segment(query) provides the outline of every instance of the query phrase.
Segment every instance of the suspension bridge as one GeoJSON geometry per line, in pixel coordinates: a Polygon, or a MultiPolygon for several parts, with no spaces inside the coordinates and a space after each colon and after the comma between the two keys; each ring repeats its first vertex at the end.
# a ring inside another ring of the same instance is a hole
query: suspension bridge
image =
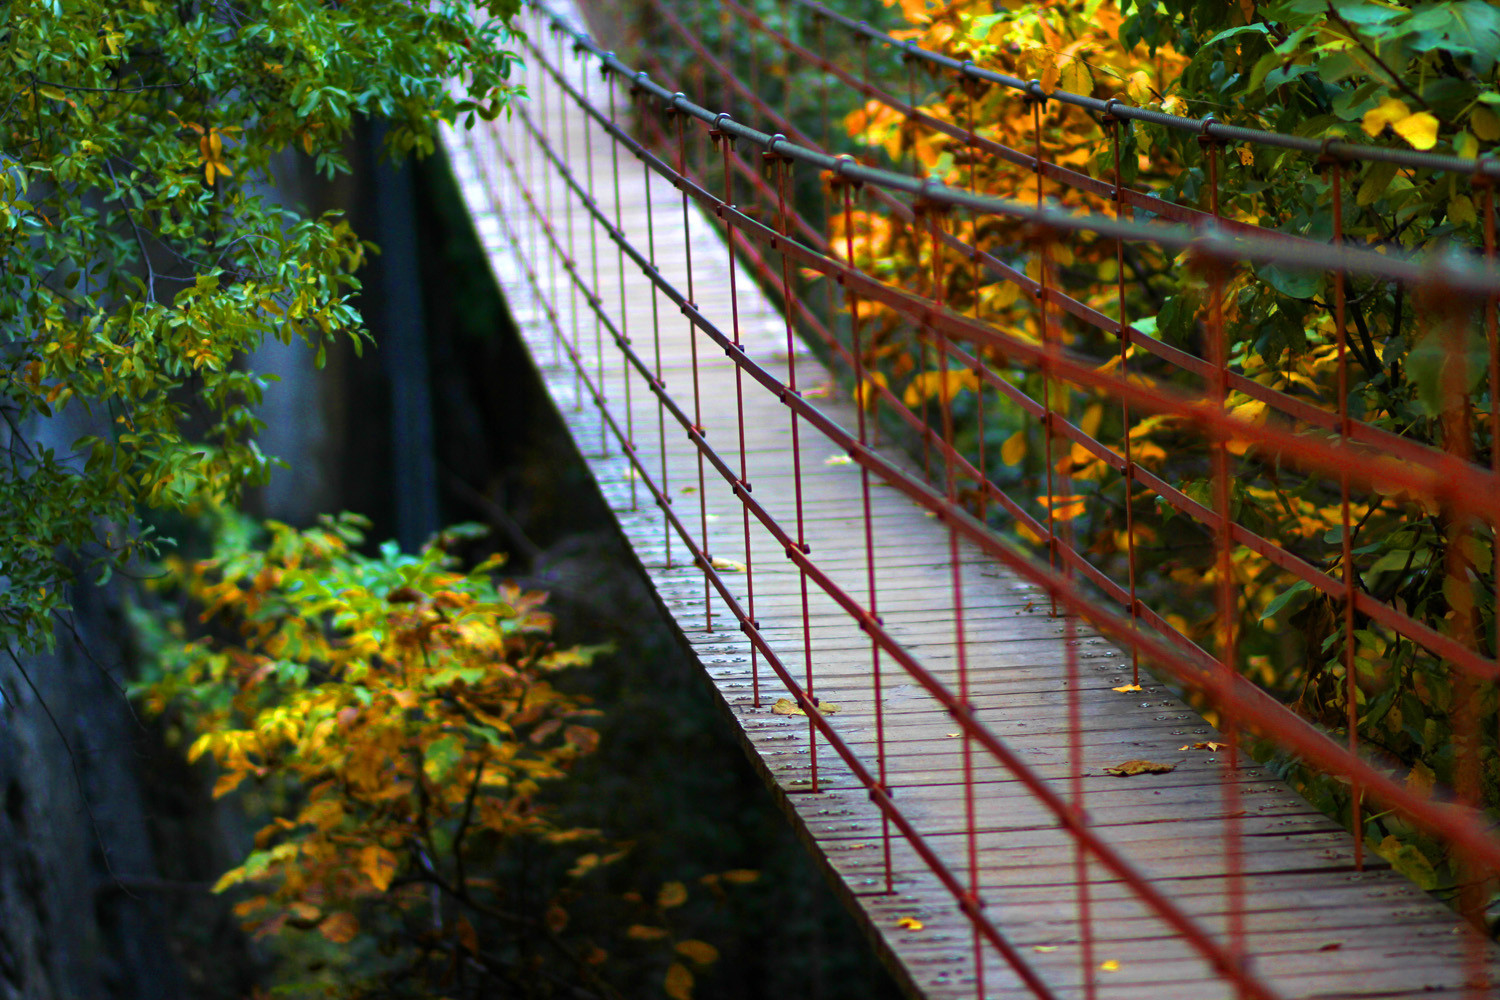
{"type": "MultiPolygon", "coordinates": [[[[1476,684],[1494,681],[1497,663],[1470,637],[1442,632],[1361,590],[1349,567],[1349,485],[1380,479],[1492,531],[1500,512],[1497,466],[1414,442],[1246,378],[1231,365],[1211,294],[1203,358],[1126,321],[1123,289],[1113,318],[1048,277],[1047,252],[1079,234],[1186,253],[1217,290],[1236,260],[1383,278],[1482,303],[1493,355],[1496,272],[1480,260],[1445,267],[1285,236],[1189,207],[1045,159],[1041,114],[1094,113],[1112,125],[1142,119],[1198,132],[1211,171],[1226,142],[1268,143],[1340,164],[1393,155],[1413,170],[1466,171],[1490,220],[1486,165],[1403,151],[1295,139],[1055,92],[912,47],[819,4],[794,0],[795,12],[852,41],[812,51],[729,0],[722,12],[833,82],[1052,185],[1084,188],[1116,205],[1113,217],[1021,204],[866,165],[813,138],[826,124],[790,122],[664,5],[658,15],[737,110],[698,102],[656,65],[636,65],[596,45],[576,6],[552,0],[525,8],[527,99],[505,120],[446,133],[447,153],[494,271],[542,378],[637,558],[770,788],[896,977],[913,997],[1228,998],[1493,996],[1500,967],[1493,945],[1361,841],[1301,798],[1248,753],[1253,736],[1350,787],[1355,810],[1394,810],[1450,847],[1471,874],[1500,871],[1500,840],[1463,797],[1422,791],[1261,692],[1236,669],[1231,559],[1253,550],[1338,604],[1351,634],[1357,616],[1422,644],[1476,684]],[[995,455],[958,446],[951,390],[912,403],[867,370],[870,304],[896,314],[921,335],[923,358],[942,379],[964,372],[979,404],[1018,406],[1058,449],[1080,450],[1199,525],[1216,550],[1217,644],[1201,647],[1137,594],[1133,549],[1124,580],[1074,542],[1059,502],[1081,503],[1061,475],[1034,504],[996,485],[995,455]],[[941,268],[945,257],[1015,285],[1037,307],[1037,339],[949,308],[940,278],[905,288],[860,267],[853,248],[798,212],[795,189],[816,180],[848,241],[854,205],[881,204],[941,268]],[[1329,572],[1236,521],[1230,501],[1234,440],[1342,485],[1345,562],[1329,572]],[[1010,145],[943,123],[831,54],[858,42],[1033,99],[1039,131],[1010,145]],[[1107,397],[1130,419],[1163,412],[1193,423],[1209,443],[1213,483],[1208,501],[1186,495],[1131,457],[1130,438],[1103,442],[1069,411],[1070,392],[1107,397]],[[956,212],[1023,222],[1043,266],[1032,271],[943,221],[956,212]],[[1054,332],[1065,322],[1090,324],[1119,341],[1117,369],[1075,354],[1054,332]],[[1224,404],[1233,390],[1322,432],[1237,420],[1224,404]],[[1136,353],[1201,377],[1197,394],[1125,369],[1136,353]],[[1043,373],[1041,399],[1004,374],[1009,365],[1043,373]],[[1030,551],[996,526],[1004,523],[1042,541],[1030,551]]],[[[1346,364],[1340,280],[1339,365],[1346,364]]]]}

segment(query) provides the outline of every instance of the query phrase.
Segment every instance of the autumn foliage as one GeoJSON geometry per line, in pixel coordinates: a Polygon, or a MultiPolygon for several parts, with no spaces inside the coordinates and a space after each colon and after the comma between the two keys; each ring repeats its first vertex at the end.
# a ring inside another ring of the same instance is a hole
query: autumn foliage
{"type": "MultiPolygon", "coordinates": [[[[544,595],[494,580],[498,557],[461,572],[444,548],[466,532],[457,528],[410,556],[386,544],[374,558],[359,554],[362,522],[348,514],[303,532],[272,522],[266,545],[230,544],[212,560],[174,566],[173,577],[208,631],[201,637],[168,645],[161,675],[144,693],[148,708],[167,715],[191,740],[189,759],[211,758],[218,769],[215,796],[239,792],[247,806],[266,817],[249,855],[214,887],[241,895],[234,909],[254,935],[307,951],[308,933],[322,939],[320,971],[294,989],[330,989],[340,996],[389,995],[394,983],[423,983],[450,996],[492,996],[500,983],[524,983],[524,996],[551,996],[549,981],[583,984],[606,996],[610,936],[629,948],[664,951],[668,996],[690,997],[695,975],[718,957],[713,946],[672,929],[667,913],[689,900],[684,882],[668,882],[653,899],[614,900],[612,925],[584,930],[574,921],[574,902],[590,893],[588,874],[625,856],[630,846],[607,843],[594,831],[559,824],[543,789],[566,778],[574,761],[597,750],[596,711],[555,684],[559,674],[592,663],[602,647],[556,648],[544,595]]],[[[711,894],[755,878],[755,872],[728,872],[699,880],[711,894]]]]}

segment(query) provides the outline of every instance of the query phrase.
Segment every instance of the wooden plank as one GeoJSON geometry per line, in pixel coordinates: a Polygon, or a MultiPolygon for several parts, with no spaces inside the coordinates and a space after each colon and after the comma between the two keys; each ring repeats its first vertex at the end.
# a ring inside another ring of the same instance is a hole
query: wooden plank
{"type": "MultiPolygon", "coordinates": [[[[679,537],[672,536],[646,481],[662,487],[688,534],[712,556],[754,568],[722,571],[725,584],[747,609],[752,584],[760,631],[799,681],[811,658],[814,693],[841,708],[827,720],[867,769],[885,766],[896,802],[949,870],[966,882],[972,843],[976,886],[997,926],[1059,997],[1084,997],[1077,855],[1071,837],[1017,775],[962,739],[944,708],[888,655],[883,656],[878,735],[871,641],[833,599],[808,580],[753,517],[751,547],[745,548],[743,505],[635,372],[628,372],[555,257],[494,148],[511,149],[584,277],[599,275],[602,308],[736,474],[743,454],[754,497],[849,596],[867,596],[866,523],[873,535],[880,612],[890,634],[944,684],[957,688],[958,658],[948,532],[895,491],[874,483],[865,519],[858,467],[744,375],[628,262],[622,288],[618,258],[553,171],[514,122],[445,138],[460,186],[531,356],[633,550],[777,799],[912,996],[970,998],[978,994],[973,930],[951,894],[905,840],[891,836],[891,869],[885,867],[886,826],[862,785],[804,719],[774,713],[787,692],[713,593],[679,537]],[[607,426],[557,333],[575,351],[618,428],[631,428],[638,470],[607,426]],[[528,259],[554,309],[549,314],[525,274],[528,259]],[[741,439],[737,393],[744,394],[745,433],[741,439]]],[[[1077,784],[1092,829],[1221,942],[1230,916],[1222,837],[1231,815],[1242,831],[1245,926],[1255,971],[1287,997],[1445,996],[1463,991],[1463,933],[1456,918],[1378,860],[1354,872],[1350,837],[1251,761],[1231,771],[1223,754],[1180,748],[1220,736],[1167,686],[1143,675],[1143,692],[1115,692],[1130,677],[1130,658],[1084,625],[1053,619],[1040,591],[964,546],[959,556],[969,697],[987,727],[1038,776],[1067,797],[1077,784]],[[1134,757],[1176,764],[1171,773],[1116,779],[1103,769],[1134,757]],[[1080,726],[1068,724],[1075,698],[1080,726]]],[[[1098,997],[1209,1000],[1233,995],[1197,951],[1150,910],[1119,874],[1088,864],[1093,978],[1098,997]]],[[[684,232],[680,194],[626,155],[620,159],[621,228],[638,248],[653,240],[660,274],[686,292],[689,242],[697,305],[722,331],[732,331],[727,254],[716,224],[692,209],[684,232]]],[[[788,353],[784,320],[740,269],[735,303],[747,354],[782,379],[795,366],[799,387],[819,387],[817,406],[848,428],[856,423],[848,402],[826,393],[832,378],[799,343],[788,353]]],[[[989,947],[979,949],[988,996],[1030,995],[1016,971],[989,947]]],[[[594,131],[596,202],[614,217],[609,142],[594,131]]],[[[562,148],[563,101],[532,72],[529,88],[562,148]]],[[[582,115],[568,115],[567,147],[577,156],[584,147],[582,115]]],[[[1484,965],[1500,972],[1495,951],[1485,946],[1484,965]]]]}

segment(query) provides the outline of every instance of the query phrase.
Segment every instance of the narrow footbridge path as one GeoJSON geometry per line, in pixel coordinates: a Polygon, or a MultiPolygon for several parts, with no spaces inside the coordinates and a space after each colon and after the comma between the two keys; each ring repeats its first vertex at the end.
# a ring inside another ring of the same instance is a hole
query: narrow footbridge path
{"type": "MultiPolygon", "coordinates": [[[[1500,859],[1500,844],[1473,812],[1418,792],[1260,694],[1229,667],[1234,649],[1201,650],[1071,546],[1054,496],[1013,501],[955,443],[951,390],[914,409],[863,368],[859,307],[877,301],[924,332],[938,378],[968,376],[981,404],[1016,391],[994,360],[1041,369],[1149,412],[1178,409],[1211,431],[1227,419],[1217,397],[1180,398],[1143,380],[1100,375],[1058,345],[1026,339],[948,310],[925,290],[889,286],[819,240],[788,205],[788,186],[822,173],[831,203],[877,190],[922,227],[951,188],[823,160],[788,127],[758,131],[686,98],[590,43],[575,7],[552,0],[527,10],[526,100],[508,119],[446,134],[447,152],[490,262],[538,369],[632,548],[771,788],[889,966],[914,997],[1140,998],[1491,996],[1497,953],[1459,918],[1278,780],[1247,752],[1252,732],[1358,789],[1374,809],[1402,809],[1481,867],[1500,859]],[[806,273],[821,272],[839,300],[820,319],[796,289],[806,273]],[[875,427],[883,407],[915,431],[916,449],[898,450],[875,427]],[[1019,525],[1043,544],[1026,552],[993,526],[1019,525]],[[865,386],[864,412],[850,399],[849,384],[865,386]]],[[[1152,229],[1129,218],[1084,220],[1120,239],[1175,240],[1210,257],[1279,252],[1294,266],[1331,266],[1305,245],[1249,235],[1196,243],[1189,212],[1152,229]]],[[[1151,490],[1172,488],[1081,431],[1054,394],[1028,411],[1065,447],[1085,447],[1151,490]]],[[[1241,430],[1317,469],[1349,468],[1351,432],[1310,441],[1263,424],[1241,430]]],[[[1225,555],[1263,542],[1196,501],[1196,513],[1225,555]]],[[[1046,284],[998,262],[1046,312],[1081,314],[1046,284]]],[[[1413,490],[1437,481],[1448,455],[1411,456],[1413,490]]],[[[1025,220],[1065,236],[1084,223],[1047,209],[1025,220]]],[[[1492,487],[1490,470],[1465,464],[1461,474],[1492,487]]],[[[1415,267],[1381,258],[1342,266],[1415,267]]],[[[1486,289],[1480,272],[1448,277],[1486,289]]],[[[958,239],[934,224],[932,241],[958,239]]]]}

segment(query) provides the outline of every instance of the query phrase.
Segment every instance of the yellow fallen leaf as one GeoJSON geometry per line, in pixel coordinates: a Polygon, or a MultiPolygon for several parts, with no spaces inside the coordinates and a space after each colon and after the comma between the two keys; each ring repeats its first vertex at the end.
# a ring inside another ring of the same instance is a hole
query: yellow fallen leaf
{"type": "Polygon", "coordinates": [[[1175,770],[1175,764],[1165,764],[1144,760],[1131,760],[1114,767],[1106,768],[1105,773],[1117,776],[1131,776],[1143,774],[1152,774],[1167,773],[1175,770]]]}
{"type": "MultiPolygon", "coordinates": [[[[788,698],[778,698],[773,705],[773,713],[780,715],[792,715],[805,716],[806,712],[798,705],[788,698]]],[[[820,713],[824,715],[837,714],[841,709],[838,704],[829,702],[820,702],[816,705],[820,713]]]]}
{"type": "Polygon", "coordinates": [[[824,464],[830,466],[840,466],[852,464],[853,459],[846,455],[833,455],[828,457],[824,460],[824,464]]]}
{"type": "Polygon", "coordinates": [[[1111,972],[1118,971],[1121,966],[1121,962],[1111,959],[1101,963],[1100,970],[1106,972],[1111,972]]]}
{"type": "Polygon", "coordinates": [[[1227,744],[1214,741],[1201,741],[1179,747],[1179,750],[1208,750],[1214,752],[1226,747],[1227,744]]]}
{"type": "Polygon", "coordinates": [[[924,924],[919,920],[913,917],[902,917],[897,922],[898,926],[904,929],[912,931],[919,931],[924,928],[924,924]]]}
{"type": "Polygon", "coordinates": [[[1052,945],[1036,945],[1032,950],[1039,953],[1050,953],[1058,950],[1058,946],[1052,945]]]}
{"type": "Polygon", "coordinates": [[[746,564],[730,559],[718,557],[713,557],[710,562],[713,569],[730,572],[745,572],[747,568],[746,564]]]}
{"type": "Polygon", "coordinates": [[[1143,691],[1142,685],[1136,684],[1128,684],[1112,688],[1113,692],[1124,693],[1139,692],[1143,691]]]}

